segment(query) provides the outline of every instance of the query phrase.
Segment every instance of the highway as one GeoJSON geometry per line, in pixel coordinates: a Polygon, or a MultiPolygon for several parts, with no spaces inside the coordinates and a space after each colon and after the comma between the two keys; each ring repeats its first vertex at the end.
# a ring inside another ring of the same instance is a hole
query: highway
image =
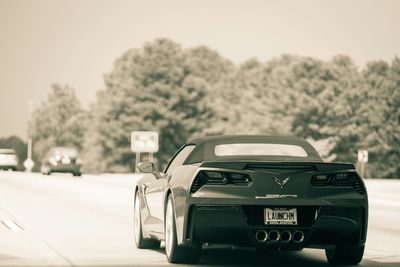
{"type": "MultiPolygon", "coordinates": [[[[128,175],[105,174],[101,175],[84,175],[78,178],[68,174],[55,174],[48,176],[18,172],[9,172],[1,171],[0,179],[0,266],[150,266],[169,266],[162,248],[158,250],[140,250],[135,247],[133,240],[133,191],[138,175],[128,175]]],[[[364,259],[359,266],[393,267],[400,266],[400,180],[374,180],[366,180],[369,194],[370,206],[368,239],[364,259]]],[[[295,266],[328,266],[323,250],[308,249],[298,252],[270,251],[261,260],[253,251],[222,247],[205,249],[198,266],[256,266],[265,265],[278,267],[295,266]]]]}

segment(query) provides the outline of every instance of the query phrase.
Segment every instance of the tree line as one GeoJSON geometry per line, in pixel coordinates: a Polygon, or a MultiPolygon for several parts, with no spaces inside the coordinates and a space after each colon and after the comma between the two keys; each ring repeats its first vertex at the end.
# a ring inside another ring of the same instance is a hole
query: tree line
{"type": "Polygon", "coordinates": [[[251,134],[288,135],[306,138],[318,145],[325,159],[356,163],[358,149],[369,150],[368,177],[400,178],[400,59],[396,57],[392,62],[372,61],[360,70],[348,56],[340,55],[326,61],[310,57],[284,55],[262,63],[255,58],[238,65],[220,55],[215,51],[205,46],[185,48],[170,39],[155,39],[142,47],[128,50],[115,61],[112,70],[104,76],[104,88],[98,92],[96,101],[86,110],[82,107],[72,88],[67,85],[54,84],[48,98],[33,114],[29,128],[34,144],[34,153],[37,159],[41,159],[50,147],[58,145],[74,146],[81,150],[86,172],[128,172],[133,170],[134,155],[130,150],[130,133],[134,130],[154,130],[160,133],[160,151],[154,156],[161,169],[177,149],[189,139],[201,136],[220,134],[251,134]]]}

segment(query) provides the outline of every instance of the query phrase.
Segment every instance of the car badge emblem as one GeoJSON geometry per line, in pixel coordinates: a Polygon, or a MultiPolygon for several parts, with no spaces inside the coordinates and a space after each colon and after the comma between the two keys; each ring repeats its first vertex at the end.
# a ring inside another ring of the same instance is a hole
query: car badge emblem
{"type": "Polygon", "coordinates": [[[276,183],[282,188],[289,182],[290,178],[291,177],[287,177],[281,181],[279,178],[275,177],[274,178],[274,182],[276,183]]]}

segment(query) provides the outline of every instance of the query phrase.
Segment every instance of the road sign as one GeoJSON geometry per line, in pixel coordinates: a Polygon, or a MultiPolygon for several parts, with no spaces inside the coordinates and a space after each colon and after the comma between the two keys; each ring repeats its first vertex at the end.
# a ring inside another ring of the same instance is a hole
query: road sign
{"type": "Polygon", "coordinates": [[[133,131],[131,134],[131,148],[132,152],[144,152],[153,153],[157,152],[159,148],[158,139],[158,132],[154,131],[133,131]]]}
{"type": "Polygon", "coordinates": [[[368,151],[366,150],[358,150],[358,162],[365,163],[369,162],[368,161],[368,151]]]}

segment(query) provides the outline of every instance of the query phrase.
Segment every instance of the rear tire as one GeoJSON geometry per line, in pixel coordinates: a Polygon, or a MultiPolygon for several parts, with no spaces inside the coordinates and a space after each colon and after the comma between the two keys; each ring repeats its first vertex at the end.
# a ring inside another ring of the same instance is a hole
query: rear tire
{"type": "Polygon", "coordinates": [[[357,245],[349,246],[337,245],[336,247],[328,249],[325,249],[326,257],[329,263],[337,265],[357,265],[362,260],[365,246],[363,245],[357,245]]]}
{"type": "Polygon", "coordinates": [[[175,223],[174,207],[172,197],[171,193],[168,198],[167,207],[165,217],[165,248],[167,259],[170,263],[198,263],[201,253],[201,246],[198,244],[194,244],[191,246],[178,246],[177,240],[176,221],[175,223]]]}
{"type": "Polygon", "coordinates": [[[45,166],[42,166],[41,169],[41,173],[44,175],[50,175],[51,170],[49,170],[51,169],[45,166]]]}
{"type": "Polygon", "coordinates": [[[148,239],[143,238],[142,223],[141,218],[141,214],[140,209],[141,211],[139,194],[138,190],[135,195],[134,212],[134,238],[137,248],[142,249],[155,249],[160,248],[160,242],[159,240],[151,239],[152,238],[148,239]]]}

